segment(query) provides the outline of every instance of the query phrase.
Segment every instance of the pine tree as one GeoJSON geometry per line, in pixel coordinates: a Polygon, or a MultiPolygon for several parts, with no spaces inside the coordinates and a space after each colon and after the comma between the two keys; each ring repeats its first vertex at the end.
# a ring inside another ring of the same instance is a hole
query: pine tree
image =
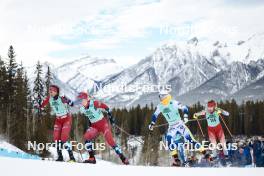
{"type": "MultiPolygon", "coordinates": [[[[38,60],[36,67],[36,72],[35,70],[36,77],[34,82],[33,93],[34,104],[39,107],[40,107],[42,102],[44,98],[44,84],[42,78],[42,66],[38,60]]],[[[38,125],[38,129],[36,125],[38,124],[39,125],[41,124],[42,120],[41,118],[42,114],[41,110],[38,110],[37,116],[37,118],[35,114],[33,117],[33,135],[36,136],[41,137],[35,132],[38,132],[39,134],[40,128],[38,125]],[[38,131],[35,130],[39,129],[38,130],[38,131]]]]}
{"type": "MultiPolygon", "coordinates": [[[[51,112],[50,114],[51,110],[49,103],[44,110],[45,116],[44,120],[43,120],[48,130],[49,129],[51,130],[53,127],[53,119],[51,119],[51,112]]],[[[49,88],[52,82],[52,75],[50,69],[49,65],[48,67],[47,65],[47,71],[45,77],[45,96],[48,97],[49,95],[49,88]]]]}
{"type": "Polygon", "coordinates": [[[15,96],[16,92],[15,91],[16,87],[15,82],[15,77],[17,73],[17,64],[15,60],[15,56],[16,57],[14,49],[12,45],[9,47],[8,54],[9,62],[7,68],[7,74],[8,72],[7,79],[7,89],[5,91],[8,95],[6,111],[7,111],[6,116],[7,116],[6,125],[6,135],[8,139],[8,140],[12,142],[12,133],[11,128],[14,132],[14,114],[16,109],[15,104],[15,96]]]}
{"type": "Polygon", "coordinates": [[[46,81],[45,81],[46,95],[47,97],[49,94],[49,88],[51,84],[52,80],[52,77],[49,65],[47,68],[47,72],[45,76],[46,81]]]}
{"type": "Polygon", "coordinates": [[[1,57],[0,58],[0,134],[2,134],[6,133],[6,103],[8,98],[7,94],[8,95],[5,91],[7,91],[7,72],[5,64],[1,57]]]}
{"type": "Polygon", "coordinates": [[[16,130],[14,132],[13,136],[15,145],[22,149],[25,148],[26,134],[26,126],[27,106],[27,87],[25,87],[24,70],[22,63],[18,66],[16,78],[15,80],[16,94],[14,98],[15,100],[15,104],[16,110],[14,116],[14,125],[16,130]]]}
{"type": "MultiPolygon", "coordinates": [[[[43,69],[42,71],[42,66],[38,60],[36,67],[36,72],[35,70],[36,77],[34,83],[33,94],[34,102],[38,105],[36,106],[40,107],[42,102],[44,98],[45,93],[44,92],[44,84],[42,79],[43,69]]],[[[38,114],[38,117],[42,116],[41,115],[40,111],[38,114]]]]}
{"type": "Polygon", "coordinates": [[[29,85],[29,82],[26,71],[24,74],[24,89],[25,87],[27,97],[26,98],[26,130],[27,128],[26,133],[26,139],[29,141],[31,139],[32,131],[32,122],[33,116],[32,114],[33,106],[31,92],[29,85]]]}

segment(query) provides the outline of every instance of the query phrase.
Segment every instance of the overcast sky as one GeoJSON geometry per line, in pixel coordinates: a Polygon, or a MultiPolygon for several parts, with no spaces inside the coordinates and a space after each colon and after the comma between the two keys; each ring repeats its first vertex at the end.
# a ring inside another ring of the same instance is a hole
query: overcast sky
{"type": "Polygon", "coordinates": [[[160,0],[147,0],[143,1],[135,0],[66,0],[0,0],[0,56],[6,57],[8,47],[12,44],[16,50],[18,60],[22,59],[25,65],[30,65],[38,60],[50,62],[54,64],[59,65],[65,62],[88,55],[98,57],[113,58],[125,65],[134,63],[148,55],[156,48],[162,44],[170,41],[179,42],[183,42],[195,36],[200,40],[209,43],[218,40],[225,42],[236,42],[239,40],[245,40],[254,34],[264,32],[264,25],[263,21],[264,13],[264,1],[258,0],[160,0]]]}

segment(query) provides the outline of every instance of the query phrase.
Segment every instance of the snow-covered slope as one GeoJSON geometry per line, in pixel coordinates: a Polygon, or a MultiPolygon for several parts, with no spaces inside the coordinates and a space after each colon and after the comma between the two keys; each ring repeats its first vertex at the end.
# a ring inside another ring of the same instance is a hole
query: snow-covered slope
{"type": "Polygon", "coordinates": [[[248,168],[186,168],[164,167],[135,166],[114,165],[110,165],[100,164],[93,165],[73,163],[56,162],[36,160],[31,160],[4,158],[0,158],[1,175],[10,175],[45,176],[61,175],[66,176],[73,176],[93,175],[91,176],[100,175],[108,175],[121,176],[150,175],[154,176],[167,175],[184,175],[186,176],[195,174],[197,176],[208,176],[214,174],[214,176],[233,175],[239,174],[241,176],[246,176],[251,175],[258,176],[262,175],[264,169],[248,168]]]}
{"type": "MultiPolygon", "coordinates": [[[[40,157],[36,155],[32,155],[25,152],[13,145],[7,142],[6,141],[5,139],[0,136],[0,160],[6,157],[12,158],[27,159],[41,160],[41,157],[40,157]]],[[[75,158],[77,162],[82,163],[83,159],[88,158],[88,153],[82,153],[82,157],[79,152],[73,152],[75,158]]],[[[50,154],[50,156],[44,160],[49,161],[53,158],[57,158],[57,149],[54,147],[49,147],[48,150],[50,154]]],[[[106,166],[111,165],[116,165],[115,163],[107,161],[105,161],[99,158],[97,158],[97,164],[100,165],[106,166]]],[[[65,162],[69,161],[69,157],[68,153],[65,149],[63,150],[62,151],[63,157],[65,162]]],[[[0,172],[1,174],[1,170],[0,172]]]]}
{"type": "Polygon", "coordinates": [[[12,151],[22,153],[26,153],[13,145],[7,142],[6,141],[3,137],[0,136],[0,149],[5,149],[9,151],[12,151]]]}
{"type": "Polygon", "coordinates": [[[9,143],[5,140],[6,139],[0,136],[0,160],[5,157],[13,158],[30,159],[35,160],[39,160],[40,158],[39,156],[35,155],[29,154],[21,150],[15,146],[9,143]]]}

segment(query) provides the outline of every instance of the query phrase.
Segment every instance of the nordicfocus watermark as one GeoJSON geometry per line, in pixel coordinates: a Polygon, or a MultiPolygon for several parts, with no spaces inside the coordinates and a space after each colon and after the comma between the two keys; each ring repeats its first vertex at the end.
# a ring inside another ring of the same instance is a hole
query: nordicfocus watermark
{"type": "Polygon", "coordinates": [[[189,142],[179,143],[171,143],[169,146],[168,141],[164,142],[165,141],[160,141],[159,150],[179,150],[183,149],[191,151],[200,151],[201,149],[210,151],[219,150],[237,150],[238,148],[238,144],[236,143],[229,143],[227,146],[226,144],[222,145],[221,143],[216,143],[218,144],[211,143],[208,141],[202,141],[202,143],[196,143],[194,144],[189,142]]]}
{"type": "MultiPolygon", "coordinates": [[[[159,150],[179,150],[183,149],[191,151],[200,151],[201,146],[203,150],[211,151],[218,150],[237,150],[238,148],[238,144],[236,143],[229,143],[228,145],[224,145],[224,146],[220,143],[217,144],[211,143],[208,141],[202,141],[202,143],[198,143],[194,144],[189,142],[179,143],[171,143],[169,146],[168,141],[160,141],[159,150]]],[[[27,148],[27,150],[42,151],[47,150],[52,147],[60,150],[65,149],[73,149],[81,151],[85,149],[85,150],[89,150],[91,149],[97,151],[102,151],[106,150],[106,144],[104,143],[92,143],[88,145],[86,144],[80,143],[76,141],[70,141],[66,143],[63,143],[63,145],[59,145],[57,142],[51,143],[38,143],[35,141],[28,141],[27,148]]]]}
{"type": "Polygon", "coordinates": [[[47,150],[52,147],[60,150],[65,149],[70,149],[72,150],[73,148],[80,151],[86,149],[84,150],[88,150],[90,149],[98,151],[102,151],[106,150],[106,144],[104,143],[96,143],[86,144],[80,143],[76,141],[70,141],[61,145],[57,142],[51,143],[38,143],[35,141],[28,141],[27,146],[27,150],[41,151],[46,150],[47,150]]]}
{"type": "Polygon", "coordinates": [[[159,28],[160,29],[159,31],[160,35],[175,36],[176,36],[183,39],[185,38],[189,38],[193,36],[196,36],[196,34],[212,34],[219,33],[229,35],[233,35],[239,33],[238,26],[234,25],[224,26],[226,25],[218,25],[220,24],[215,25],[211,25],[209,26],[205,23],[201,22],[201,23],[194,24],[192,23],[188,23],[177,26],[177,25],[166,24],[162,24],[159,28]]]}
{"type": "Polygon", "coordinates": [[[121,84],[115,85],[105,85],[101,83],[96,83],[98,84],[94,84],[92,89],[94,93],[101,93],[99,92],[106,93],[120,92],[127,93],[137,92],[150,93],[158,92],[161,90],[166,90],[170,92],[172,90],[171,85],[150,84],[130,84],[130,85],[119,83],[121,84]]]}

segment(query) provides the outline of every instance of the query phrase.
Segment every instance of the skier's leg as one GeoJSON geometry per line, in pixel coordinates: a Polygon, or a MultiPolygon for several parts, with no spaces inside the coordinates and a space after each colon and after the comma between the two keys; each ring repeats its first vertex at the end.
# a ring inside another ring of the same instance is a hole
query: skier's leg
{"type": "Polygon", "coordinates": [[[179,158],[180,158],[184,166],[187,166],[188,162],[187,164],[186,154],[185,156],[184,142],[182,138],[182,135],[178,134],[177,134],[174,141],[175,141],[176,146],[177,144],[177,149],[179,154],[179,158]]]}
{"type": "Polygon", "coordinates": [[[95,154],[95,153],[92,146],[93,145],[92,141],[98,134],[98,130],[94,127],[90,127],[90,129],[89,127],[84,135],[85,143],[85,148],[88,152],[89,154],[89,158],[84,161],[84,163],[89,163],[94,164],[96,163],[95,154]]]}
{"type": "Polygon", "coordinates": [[[176,137],[177,133],[177,131],[175,127],[169,127],[168,131],[166,135],[166,138],[169,150],[170,150],[172,158],[173,158],[173,161],[172,166],[180,166],[181,164],[181,162],[180,162],[177,150],[178,146],[176,142],[175,144],[174,138],[176,137]]]}
{"type": "Polygon", "coordinates": [[[53,140],[56,142],[61,140],[61,138],[62,124],[61,119],[56,118],[55,120],[53,134],[53,140]]]}
{"type": "Polygon", "coordinates": [[[123,163],[127,165],[128,163],[129,165],[129,161],[128,160],[124,155],[121,149],[116,143],[113,138],[112,134],[111,129],[106,119],[102,119],[102,126],[101,131],[103,134],[105,139],[109,146],[110,146],[114,149],[116,153],[120,158],[123,163]]]}
{"type": "Polygon", "coordinates": [[[228,152],[226,146],[226,142],[224,132],[221,125],[219,123],[219,126],[217,126],[217,130],[216,135],[217,133],[217,138],[218,138],[222,146],[223,151],[225,156],[228,156],[228,152]]]}
{"type": "Polygon", "coordinates": [[[63,157],[62,152],[63,145],[61,141],[57,141],[57,151],[58,157],[56,161],[64,161],[63,157]]]}
{"type": "Polygon", "coordinates": [[[195,139],[193,135],[189,129],[186,125],[182,124],[182,127],[179,129],[181,129],[180,131],[186,140],[192,144],[194,144],[192,145],[196,148],[194,149],[199,149],[200,152],[204,151],[204,150],[201,144],[195,140],[195,139]]]}
{"type": "MultiPolygon", "coordinates": [[[[63,118],[63,125],[61,135],[61,140],[64,144],[65,143],[68,141],[70,134],[72,122],[72,118],[70,114],[68,114],[67,117],[63,118]]],[[[72,151],[72,147],[67,144],[68,145],[64,145],[66,150],[67,150],[70,158],[70,161],[75,161],[75,159],[72,151]]]]}
{"type": "MultiPolygon", "coordinates": [[[[212,143],[215,147],[217,144],[216,137],[214,127],[208,127],[208,135],[210,143],[212,143]]],[[[216,147],[212,152],[212,157],[214,157],[214,159],[217,155],[216,147]]]]}
{"type": "Polygon", "coordinates": [[[98,134],[98,130],[96,128],[92,127],[91,127],[87,129],[84,135],[84,139],[87,141],[92,141],[98,134]]]}
{"type": "Polygon", "coordinates": [[[71,115],[68,115],[67,117],[63,119],[63,124],[61,134],[61,141],[65,143],[66,142],[68,141],[70,134],[72,122],[72,118],[71,115]]]}
{"type": "Polygon", "coordinates": [[[89,154],[89,158],[88,159],[83,162],[86,163],[96,164],[95,153],[93,149],[93,142],[89,140],[86,140],[85,143],[85,148],[88,152],[89,154]]]}
{"type": "Polygon", "coordinates": [[[61,119],[56,118],[54,125],[53,138],[56,143],[57,143],[57,153],[58,157],[56,161],[63,161],[62,149],[61,140],[61,134],[62,126],[61,119]]]}

